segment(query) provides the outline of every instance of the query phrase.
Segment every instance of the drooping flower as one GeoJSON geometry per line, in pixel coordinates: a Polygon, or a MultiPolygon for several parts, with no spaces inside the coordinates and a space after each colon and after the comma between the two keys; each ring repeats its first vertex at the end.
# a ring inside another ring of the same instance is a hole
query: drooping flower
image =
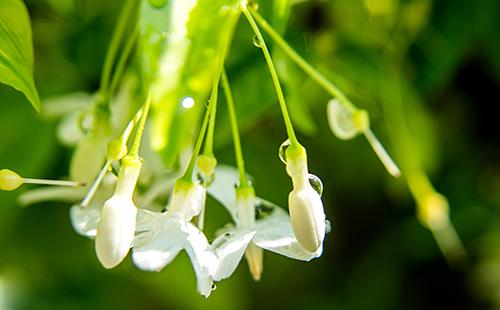
{"type": "Polygon", "coordinates": [[[307,157],[304,147],[300,146],[290,146],[286,151],[286,171],[291,178],[293,183],[293,189],[289,195],[289,207],[291,223],[297,241],[309,252],[314,252],[322,246],[326,230],[325,220],[326,218],[322,202],[319,193],[315,191],[309,181],[310,176],[307,165],[307,157]]]}
{"type": "Polygon", "coordinates": [[[139,157],[126,156],[122,161],[115,192],[113,196],[105,202],[97,226],[95,242],[96,253],[99,260],[105,268],[112,268],[119,264],[126,256],[133,242],[134,238],[136,222],[137,208],[132,199],[139,175],[141,169],[142,163],[139,157]]]}
{"type": "MultiPolygon", "coordinates": [[[[265,200],[255,196],[253,191],[246,191],[236,194],[233,185],[238,182],[238,174],[237,170],[231,167],[221,165],[216,168],[215,178],[213,183],[208,189],[209,194],[222,204],[232,216],[235,226],[224,230],[225,233],[237,235],[247,231],[256,231],[247,249],[246,255],[252,275],[256,280],[260,279],[262,269],[262,249],[268,250],[294,259],[308,261],[314,258],[319,257],[322,253],[322,242],[315,251],[310,251],[301,245],[295,236],[290,218],[286,212],[281,208],[265,200]]],[[[322,222],[325,223],[324,217],[322,222]]]]}
{"type": "Polygon", "coordinates": [[[159,271],[175,259],[181,250],[185,250],[190,258],[197,278],[198,291],[207,298],[213,289],[213,282],[229,277],[235,270],[249,241],[253,236],[254,232],[246,232],[235,235],[226,234],[215,239],[211,246],[204,234],[194,225],[190,221],[193,217],[198,215],[202,209],[205,202],[206,189],[198,183],[189,183],[178,181],[172,194],[171,199],[166,211],[162,213],[140,210],[137,225],[137,232],[132,256],[134,262],[138,268],[148,271],[159,271]]]}

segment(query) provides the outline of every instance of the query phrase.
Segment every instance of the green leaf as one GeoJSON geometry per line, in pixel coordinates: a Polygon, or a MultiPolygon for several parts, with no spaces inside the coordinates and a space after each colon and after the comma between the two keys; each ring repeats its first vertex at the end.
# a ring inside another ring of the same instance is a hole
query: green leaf
{"type": "Polygon", "coordinates": [[[2,0],[0,3],[0,82],[9,85],[23,93],[37,111],[41,108],[39,97],[34,83],[33,74],[33,65],[34,67],[32,39],[29,16],[26,8],[24,4],[21,0],[2,0]]]}
{"type": "Polygon", "coordinates": [[[140,35],[140,49],[141,61],[144,67],[143,76],[145,83],[150,85],[153,100],[154,118],[152,145],[156,149],[165,150],[164,155],[168,164],[178,154],[183,142],[189,141],[193,131],[193,126],[200,112],[205,110],[205,103],[222,60],[224,59],[239,15],[239,0],[174,0],[166,1],[165,5],[159,8],[151,5],[149,1],[143,0],[139,19],[140,35]],[[183,108],[181,104],[184,97],[192,97],[196,104],[192,109],[183,108]]]}

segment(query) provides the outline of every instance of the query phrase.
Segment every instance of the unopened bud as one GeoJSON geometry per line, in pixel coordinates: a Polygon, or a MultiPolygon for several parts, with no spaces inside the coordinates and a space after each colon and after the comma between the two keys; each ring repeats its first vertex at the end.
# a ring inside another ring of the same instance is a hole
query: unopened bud
{"type": "Polygon", "coordinates": [[[21,186],[24,183],[23,178],[16,173],[10,170],[6,169],[2,169],[1,171],[0,169],[0,189],[6,191],[11,191],[15,190],[21,186]]]}

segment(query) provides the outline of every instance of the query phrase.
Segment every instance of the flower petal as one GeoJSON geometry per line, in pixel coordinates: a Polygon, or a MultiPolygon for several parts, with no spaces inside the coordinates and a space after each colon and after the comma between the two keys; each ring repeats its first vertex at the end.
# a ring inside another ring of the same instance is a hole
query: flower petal
{"type": "Polygon", "coordinates": [[[195,272],[197,280],[197,286],[198,290],[203,296],[208,297],[214,288],[210,270],[214,270],[217,268],[218,262],[217,258],[210,248],[210,246],[206,237],[199,229],[190,223],[183,223],[182,228],[187,235],[187,241],[186,239],[185,249],[189,256],[195,272]]]}
{"type": "Polygon", "coordinates": [[[298,242],[293,232],[289,216],[282,208],[275,207],[270,215],[256,222],[256,228],[257,232],[252,241],[258,246],[267,250],[298,260],[308,261],[314,258],[319,257],[322,253],[322,246],[312,253],[304,249],[298,242]]]}
{"type": "Polygon", "coordinates": [[[226,208],[231,215],[234,221],[237,219],[236,200],[235,190],[235,186],[239,181],[239,174],[237,169],[233,167],[225,165],[218,165],[215,171],[215,175],[213,183],[209,186],[208,191],[209,194],[226,208]]]}
{"type": "Polygon", "coordinates": [[[227,278],[234,272],[242,258],[245,251],[255,234],[255,231],[253,231],[234,229],[236,230],[230,230],[216,238],[212,243],[212,247],[217,255],[219,262],[217,267],[212,274],[212,277],[217,281],[227,278]]]}
{"type": "Polygon", "coordinates": [[[134,248],[132,256],[135,265],[140,269],[148,271],[159,271],[171,262],[184,247],[186,243],[187,234],[181,228],[182,223],[178,219],[163,217],[163,227],[157,231],[148,231],[151,233],[149,241],[143,242],[143,244],[134,248]]]}
{"type": "Polygon", "coordinates": [[[70,210],[70,216],[72,225],[76,232],[79,234],[89,238],[93,238],[96,236],[97,222],[99,221],[101,210],[97,208],[90,206],[86,207],[82,207],[79,205],[73,205],[70,210]]]}

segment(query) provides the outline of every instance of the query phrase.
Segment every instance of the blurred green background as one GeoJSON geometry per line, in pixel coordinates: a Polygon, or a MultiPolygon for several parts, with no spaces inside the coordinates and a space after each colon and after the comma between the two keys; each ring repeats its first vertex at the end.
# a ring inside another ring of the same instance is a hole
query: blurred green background
{"type": "MultiPolygon", "coordinates": [[[[322,178],[325,187],[323,201],[333,229],[326,237],[323,256],[306,264],[266,252],[263,279],[253,283],[244,260],[230,279],[221,282],[208,301],[197,294],[194,274],[185,253],[158,274],[138,271],[129,259],[114,270],[105,270],[96,259],[92,242],[76,234],[72,229],[66,203],[45,203],[23,208],[16,203],[19,192],[0,192],[0,309],[451,309],[500,309],[500,143],[497,108],[500,96],[500,2],[495,0],[468,1],[464,0],[333,0],[329,1],[301,1],[293,7],[285,34],[287,41],[303,56],[347,93],[354,103],[370,112],[374,130],[397,160],[403,146],[391,135],[385,112],[390,106],[391,91],[381,87],[390,77],[384,69],[395,68],[399,73],[406,122],[411,131],[415,148],[407,151],[419,158],[437,190],[449,198],[451,219],[470,257],[462,266],[449,267],[431,234],[415,218],[415,204],[403,179],[393,179],[385,171],[365,140],[360,137],[348,142],[338,140],[330,131],[325,114],[328,95],[281,55],[276,53],[293,118],[309,155],[310,170],[322,178]]],[[[35,57],[35,80],[42,99],[79,91],[93,92],[97,89],[104,56],[122,1],[62,0],[25,0],[32,20],[35,57]]],[[[272,86],[261,51],[252,45],[252,35],[245,20],[240,19],[228,60],[228,68],[243,134],[243,147],[249,172],[253,175],[257,194],[285,207],[291,182],[276,154],[285,134],[272,86]]],[[[55,134],[58,121],[44,119],[30,107],[23,95],[4,85],[0,85],[0,168],[9,168],[29,177],[65,178],[72,151],[58,144],[55,134]]],[[[225,106],[220,108],[216,137],[216,155],[221,163],[235,164],[225,106]]],[[[210,229],[230,218],[210,199],[207,214],[210,229]]],[[[270,2],[261,1],[262,13],[271,20],[270,2]]]]}

